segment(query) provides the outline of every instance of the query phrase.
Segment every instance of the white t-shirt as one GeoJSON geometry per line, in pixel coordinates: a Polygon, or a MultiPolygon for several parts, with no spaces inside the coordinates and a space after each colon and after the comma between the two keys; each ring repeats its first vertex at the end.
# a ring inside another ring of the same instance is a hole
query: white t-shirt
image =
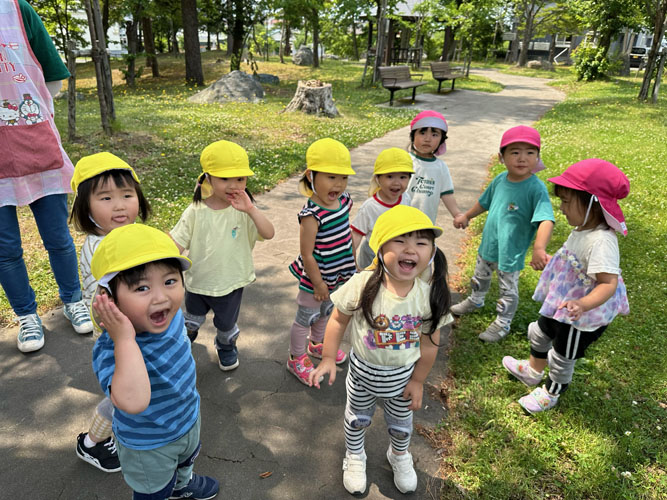
{"type": "Polygon", "coordinates": [[[93,255],[98,246],[105,236],[94,235],[88,234],[82,246],[80,255],[79,264],[80,271],[82,282],[82,297],[86,304],[90,304],[97,288],[97,281],[92,274],[91,263],[93,255]]]}
{"type": "MultiPolygon", "coordinates": [[[[341,313],[352,316],[350,323],[350,337],[353,349],[356,355],[371,364],[394,367],[411,365],[421,357],[420,345],[422,333],[428,332],[430,323],[426,321],[431,314],[429,301],[430,285],[417,277],[413,287],[406,297],[399,297],[381,286],[373,304],[373,316],[386,326],[381,329],[372,329],[366,320],[361,309],[355,310],[365,286],[373,271],[363,271],[358,273],[331,295],[331,300],[341,313]]],[[[449,312],[438,321],[438,329],[454,320],[449,312]]],[[[424,342],[431,342],[427,337],[424,342]]]]}
{"type": "Polygon", "coordinates": [[[572,231],[565,244],[568,250],[576,255],[587,275],[595,280],[596,273],[606,273],[620,275],[620,255],[617,236],[613,229],[605,229],[605,226],[602,225],[590,230],[578,231],[572,231]]]}
{"type": "Polygon", "coordinates": [[[411,199],[411,205],[419,209],[427,215],[435,225],[440,201],[442,195],[454,193],[454,187],[449,170],[445,162],[438,158],[422,158],[411,153],[413,160],[413,165],[415,173],[411,178],[407,191],[411,199]]]}
{"type": "Polygon", "coordinates": [[[213,210],[203,202],[192,204],[186,208],[179,221],[170,233],[173,239],[181,246],[189,250],[188,255],[194,265],[184,273],[186,290],[198,294],[216,297],[224,296],[253,282],[255,278],[252,250],[257,240],[261,240],[254,222],[249,215],[230,206],[221,210],[213,210]]]}
{"type": "Polygon", "coordinates": [[[366,199],[359,209],[354,219],[351,224],[351,229],[364,237],[362,240],[358,253],[358,265],[360,269],[364,269],[370,265],[375,255],[368,243],[373,228],[378,217],[385,212],[394,206],[401,205],[410,205],[410,196],[406,193],[400,196],[396,204],[390,205],[382,201],[376,192],[372,197],[366,199]]]}

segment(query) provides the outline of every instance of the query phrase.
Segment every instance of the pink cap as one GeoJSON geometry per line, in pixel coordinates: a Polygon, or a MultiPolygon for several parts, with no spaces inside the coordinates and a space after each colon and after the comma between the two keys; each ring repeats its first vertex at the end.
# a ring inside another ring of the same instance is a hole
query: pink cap
{"type": "Polygon", "coordinates": [[[595,196],[600,204],[606,221],[609,226],[625,236],[627,232],[624,215],[617,201],[626,197],[629,193],[630,183],[625,174],[613,164],[604,160],[593,158],[580,161],[567,168],[561,175],[547,179],[552,183],[573,189],[587,192],[595,196]]]}
{"type": "MultiPolygon", "coordinates": [[[[531,127],[521,125],[509,129],[504,133],[501,139],[500,148],[501,150],[510,144],[520,142],[531,144],[541,150],[541,138],[539,132],[535,129],[531,127]]],[[[538,159],[538,162],[536,166],[532,171],[532,173],[536,173],[546,168],[541,159],[538,159]]]]}
{"type": "MultiPolygon", "coordinates": [[[[433,110],[421,111],[411,122],[410,127],[411,131],[423,128],[434,128],[442,130],[446,133],[448,130],[448,125],[443,115],[433,110]]],[[[437,156],[444,154],[446,151],[446,141],[444,141],[434,153],[437,156]]]]}

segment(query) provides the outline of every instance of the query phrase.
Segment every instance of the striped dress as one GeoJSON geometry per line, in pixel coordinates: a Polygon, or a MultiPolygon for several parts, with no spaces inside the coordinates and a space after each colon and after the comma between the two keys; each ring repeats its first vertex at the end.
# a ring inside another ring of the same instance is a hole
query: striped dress
{"type": "MultiPolygon", "coordinates": [[[[304,207],[298,214],[299,221],[305,217],[312,216],[318,222],[318,230],[315,241],[313,255],[318,265],[323,280],[327,285],[330,292],[334,290],[353,276],[356,271],[349,220],[349,213],[352,206],[352,201],[348,193],[344,192],[339,199],[341,205],[335,210],[328,210],[316,204],[309,199],[304,207]]],[[[314,293],[313,285],[306,273],[301,254],[289,267],[289,271],[299,280],[299,288],[309,293],[314,293]]]]}

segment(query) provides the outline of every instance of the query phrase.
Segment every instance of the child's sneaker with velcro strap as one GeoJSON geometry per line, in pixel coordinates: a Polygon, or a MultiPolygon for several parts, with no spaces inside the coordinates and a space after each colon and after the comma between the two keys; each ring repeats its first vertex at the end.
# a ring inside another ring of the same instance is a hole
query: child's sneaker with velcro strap
{"type": "Polygon", "coordinates": [[[186,499],[193,500],[206,500],[214,498],[218,494],[219,488],[219,483],[217,480],[207,476],[201,476],[193,473],[189,483],[184,487],[180,489],[174,489],[169,499],[174,500],[186,499]]]}
{"type": "Polygon", "coordinates": [[[450,312],[457,316],[461,316],[470,313],[474,312],[480,309],[485,304],[478,304],[472,301],[471,297],[468,297],[461,302],[450,307],[450,312]]]}
{"type": "Polygon", "coordinates": [[[119,460],[115,443],[111,436],[89,448],[84,445],[87,433],[80,433],[77,438],[77,444],[76,453],[79,458],[104,472],[111,473],[121,471],[121,466],[119,460]]]}
{"type": "Polygon", "coordinates": [[[387,458],[393,470],[395,487],[402,493],[406,494],[414,492],[417,488],[418,480],[413,463],[412,455],[408,452],[398,455],[393,453],[392,447],[390,445],[387,451],[387,458]]]}
{"type": "MultiPolygon", "coordinates": [[[[323,343],[318,343],[308,342],[308,353],[313,357],[318,359],[322,359],[323,343]]],[[[345,362],[347,358],[347,354],[343,351],[339,349],[336,356],[335,363],[337,364],[341,364],[345,362]]]]}
{"type": "Polygon", "coordinates": [[[229,371],[234,369],[239,366],[238,354],[238,350],[235,344],[223,345],[219,347],[216,343],[217,355],[218,353],[219,368],[223,371],[229,371]]]}
{"type": "Polygon", "coordinates": [[[509,334],[510,330],[509,326],[504,326],[497,322],[499,321],[494,320],[487,328],[485,331],[478,335],[479,339],[485,342],[492,343],[497,342],[503,339],[509,334]]]}
{"type": "Polygon", "coordinates": [[[553,408],[558,402],[559,397],[557,394],[556,396],[549,394],[547,390],[543,387],[538,387],[532,391],[529,395],[524,396],[518,400],[519,403],[524,410],[531,414],[542,412],[553,408]]]}
{"type": "Polygon", "coordinates": [[[529,360],[518,360],[510,356],[506,356],[502,359],[502,363],[505,369],[516,378],[529,387],[533,387],[539,384],[543,378],[544,372],[537,372],[530,367],[529,360]]]}
{"type": "MultiPolygon", "coordinates": [[[[287,363],[287,370],[294,375],[302,383],[309,386],[309,379],[310,373],[315,369],[307,353],[305,353],[295,358],[291,355],[289,355],[287,363]]],[[[320,383],[324,377],[320,377],[320,383]]]]}
{"type": "Polygon", "coordinates": [[[347,451],[343,463],[343,481],[345,489],[352,495],[362,495],[366,490],[367,477],[366,474],[366,462],[367,458],[365,452],[361,454],[353,454],[347,451]]]}

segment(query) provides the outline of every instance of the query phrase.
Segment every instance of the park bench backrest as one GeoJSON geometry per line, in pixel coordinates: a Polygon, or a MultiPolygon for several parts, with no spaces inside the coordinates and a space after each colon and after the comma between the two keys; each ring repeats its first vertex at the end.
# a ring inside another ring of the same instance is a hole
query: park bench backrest
{"type": "Polygon", "coordinates": [[[462,68],[458,67],[451,67],[450,62],[432,62],[430,64],[432,73],[435,74],[460,73],[462,68]]]}
{"type": "Polygon", "coordinates": [[[379,67],[380,76],[384,83],[385,78],[389,80],[389,84],[402,81],[407,81],[411,80],[410,70],[408,66],[387,66],[383,67],[379,67]]]}

